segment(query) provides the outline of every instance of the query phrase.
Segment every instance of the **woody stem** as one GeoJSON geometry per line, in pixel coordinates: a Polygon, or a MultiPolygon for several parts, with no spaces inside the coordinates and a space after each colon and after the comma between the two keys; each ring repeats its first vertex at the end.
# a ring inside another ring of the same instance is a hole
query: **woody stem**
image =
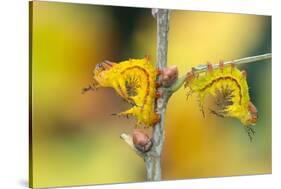
{"type": "MultiPolygon", "coordinates": [[[[160,122],[155,125],[153,129],[152,140],[153,138],[153,145],[151,151],[147,152],[144,158],[146,166],[147,174],[147,180],[153,181],[157,181],[161,180],[161,160],[162,150],[165,138],[164,126],[165,116],[166,105],[168,100],[168,91],[163,88],[159,88],[162,92],[162,96],[157,100],[156,105],[156,111],[160,116],[160,122]]],[[[156,14],[157,26],[157,66],[160,70],[167,66],[167,59],[168,41],[169,19],[169,10],[165,9],[158,9],[156,14]]],[[[162,78],[158,78],[159,81],[162,78]]]]}

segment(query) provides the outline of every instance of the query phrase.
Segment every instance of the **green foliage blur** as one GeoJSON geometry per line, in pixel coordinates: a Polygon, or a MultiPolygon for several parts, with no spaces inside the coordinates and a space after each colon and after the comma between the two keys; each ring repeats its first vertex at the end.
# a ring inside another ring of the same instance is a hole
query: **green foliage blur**
{"type": "MultiPolygon", "coordinates": [[[[31,30],[32,38],[31,45],[32,113],[32,157],[33,187],[97,184],[146,181],[146,175],[144,163],[118,136],[124,132],[130,133],[134,127],[135,121],[111,116],[112,113],[120,112],[130,107],[116,93],[113,89],[101,89],[95,92],[81,93],[81,89],[91,84],[94,66],[106,59],[117,62],[131,58],[142,58],[146,55],[150,55],[154,63],[156,54],[156,22],[149,9],[48,2],[36,2],[32,3],[31,30]]],[[[194,95],[186,100],[186,91],[183,87],[171,98],[167,108],[166,125],[166,138],[163,155],[162,168],[164,180],[238,175],[271,173],[271,60],[238,67],[247,70],[251,98],[259,111],[259,121],[255,127],[256,133],[251,143],[244,128],[239,121],[229,118],[223,119],[210,114],[203,118],[194,95]]],[[[263,16],[172,10],[169,36],[168,59],[169,65],[177,65],[181,75],[193,66],[207,62],[218,63],[219,60],[231,60],[271,52],[271,17],[263,16]]]]}

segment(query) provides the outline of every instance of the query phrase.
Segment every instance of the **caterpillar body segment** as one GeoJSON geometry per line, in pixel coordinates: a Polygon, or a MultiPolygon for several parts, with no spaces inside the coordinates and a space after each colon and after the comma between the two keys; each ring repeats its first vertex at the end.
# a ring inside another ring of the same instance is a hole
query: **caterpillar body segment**
{"type": "Polygon", "coordinates": [[[231,117],[239,119],[245,126],[250,126],[255,124],[258,117],[256,108],[250,100],[249,91],[248,85],[246,79],[246,71],[241,71],[234,66],[234,64],[230,64],[226,65],[220,62],[219,66],[215,69],[209,62],[207,65],[207,71],[204,73],[197,73],[193,71],[187,73],[187,77],[186,81],[185,86],[189,88],[188,94],[197,94],[199,101],[200,107],[204,113],[203,105],[205,100],[207,96],[211,96],[215,98],[216,109],[210,109],[210,112],[218,116],[223,117],[231,117]]]}

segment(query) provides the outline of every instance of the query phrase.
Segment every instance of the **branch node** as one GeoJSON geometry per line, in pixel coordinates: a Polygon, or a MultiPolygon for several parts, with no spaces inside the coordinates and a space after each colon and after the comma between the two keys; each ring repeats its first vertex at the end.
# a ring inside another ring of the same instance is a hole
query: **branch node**
{"type": "Polygon", "coordinates": [[[140,156],[143,158],[145,157],[146,153],[150,151],[153,145],[153,141],[144,133],[138,130],[135,130],[133,133],[133,138],[131,135],[124,133],[121,134],[120,137],[124,142],[128,144],[130,148],[134,151],[140,156]]]}

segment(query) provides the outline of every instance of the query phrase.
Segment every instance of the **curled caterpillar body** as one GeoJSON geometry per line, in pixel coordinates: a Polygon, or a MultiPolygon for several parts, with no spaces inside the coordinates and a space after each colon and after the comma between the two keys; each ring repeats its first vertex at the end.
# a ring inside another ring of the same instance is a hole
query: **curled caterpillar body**
{"type": "Polygon", "coordinates": [[[116,114],[122,116],[134,116],[137,120],[137,125],[144,125],[147,127],[155,125],[159,120],[159,116],[155,112],[154,108],[156,93],[156,82],[157,72],[147,56],[143,59],[132,59],[118,63],[111,62],[105,61],[97,65],[94,71],[94,83],[96,83],[95,87],[113,87],[116,91],[124,100],[133,105],[132,109],[116,114]]]}
{"type": "Polygon", "coordinates": [[[234,64],[224,65],[221,61],[218,68],[215,68],[210,64],[207,65],[208,70],[204,73],[199,74],[193,71],[189,72],[187,75],[185,86],[189,88],[189,94],[197,93],[200,105],[203,113],[204,109],[203,107],[204,101],[208,95],[214,97],[215,101],[215,109],[210,109],[210,112],[218,116],[223,117],[231,117],[239,119],[245,126],[250,126],[255,124],[258,118],[258,113],[256,108],[250,100],[248,85],[246,79],[246,75],[244,71],[241,71],[234,66],[234,64]]]}

